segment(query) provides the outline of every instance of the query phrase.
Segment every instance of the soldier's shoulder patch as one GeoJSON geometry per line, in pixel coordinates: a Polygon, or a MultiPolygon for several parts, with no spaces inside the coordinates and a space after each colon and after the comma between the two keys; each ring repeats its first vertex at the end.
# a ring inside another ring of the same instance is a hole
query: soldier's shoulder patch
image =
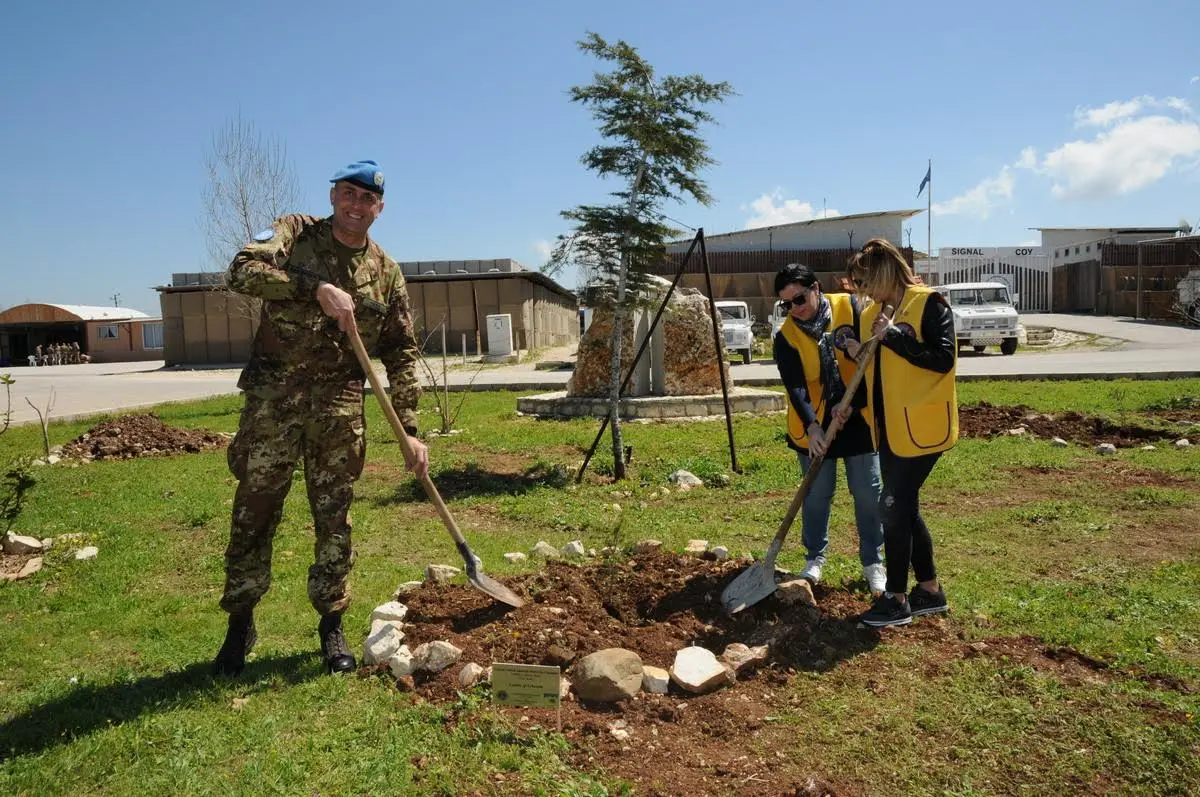
{"type": "Polygon", "coordinates": [[[275,235],[274,227],[268,228],[254,235],[253,240],[257,242],[266,242],[271,240],[275,235]]]}

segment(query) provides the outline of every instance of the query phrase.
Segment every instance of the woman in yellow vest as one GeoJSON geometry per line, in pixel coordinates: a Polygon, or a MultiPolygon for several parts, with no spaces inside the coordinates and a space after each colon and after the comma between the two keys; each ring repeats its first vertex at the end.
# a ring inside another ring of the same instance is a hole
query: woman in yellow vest
{"type": "Polygon", "coordinates": [[[845,348],[857,335],[859,312],[856,298],[846,294],[823,295],[815,274],[806,266],[790,263],[775,276],[775,292],[789,312],[774,340],[774,358],[788,394],[787,443],[797,452],[802,473],[808,473],[812,457],[825,457],[802,507],[802,538],[806,551],[806,565],[800,576],[817,584],[825,564],[831,504],[835,490],[837,459],[844,461],[847,482],[854,501],[859,540],[859,555],[868,589],[877,594],[884,590],[885,574],[881,558],[883,535],[879,514],[880,472],[870,432],[861,410],[866,406],[867,392],[861,384],[852,402],[853,412],[831,442],[824,434],[830,423],[834,406],[842,399],[856,367],[845,348]]]}
{"type": "MultiPolygon", "coordinates": [[[[949,606],[937,579],[931,535],[919,511],[919,491],[941,454],[953,446],[958,437],[958,413],[955,384],[957,347],[952,314],[943,296],[919,283],[901,252],[886,239],[870,239],[850,262],[850,275],[858,289],[875,301],[861,313],[859,337],[880,336],[880,346],[873,366],[867,372],[867,416],[878,453],[883,484],[880,502],[887,562],[886,590],[859,619],[863,624],[876,627],[909,624],[914,616],[945,612],[949,606]],[[909,565],[915,573],[917,585],[906,595],[909,565]],[[880,312],[885,305],[895,309],[891,318],[880,312]]],[[[851,345],[850,354],[856,357],[858,346],[851,345]]]]}

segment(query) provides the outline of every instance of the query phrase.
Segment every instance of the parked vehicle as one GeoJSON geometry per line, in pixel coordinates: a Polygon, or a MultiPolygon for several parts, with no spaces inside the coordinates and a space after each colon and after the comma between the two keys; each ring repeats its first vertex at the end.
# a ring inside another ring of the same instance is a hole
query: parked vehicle
{"type": "Polygon", "coordinates": [[[959,283],[937,286],[933,288],[946,297],[953,313],[957,340],[959,347],[971,346],[977,352],[981,352],[989,345],[999,345],[1001,352],[1006,355],[1012,355],[1017,351],[1019,337],[1022,331],[1017,310],[1018,295],[1010,294],[1007,286],[999,282],[978,282],[974,283],[959,283]]]}
{"type": "Polygon", "coordinates": [[[783,309],[782,302],[777,300],[773,305],[772,312],[770,320],[771,324],[771,329],[770,334],[772,341],[783,324],[786,320],[789,311],[783,309]]]}
{"type": "Polygon", "coordinates": [[[755,319],[746,302],[738,300],[721,300],[714,303],[721,320],[726,350],[741,351],[744,364],[749,364],[752,360],[754,338],[752,329],[755,319]]]}

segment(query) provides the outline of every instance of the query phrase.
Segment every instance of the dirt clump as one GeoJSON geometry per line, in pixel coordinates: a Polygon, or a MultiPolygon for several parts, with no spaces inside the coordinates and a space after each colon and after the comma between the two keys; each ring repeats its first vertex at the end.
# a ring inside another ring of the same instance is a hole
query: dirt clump
{"type": "Polygon", "coordinates": [[[63,446],[61,457],[68,459],[106,460],[191,453],[224,447],[228,442],[228,435],[204,430],[191,430],[168,426],[154,413],[124,415],[98,424],[63,446]]]}
{"type": "Polygon", "coordinates": [[[1078,443],[1093,445],[1110,443],[1117,447],[1134,447],[1150,442],[1172,439],[1173,435],[1167,431],[1129,424],[1120,425],[1106,419],[1071,411],[1053,414],[1038,412],[1027,406],[995,406],[984,401],[976,405],[960,406],[959,411],[960,434],[965,437],[992,437],[1004,434],[1022,425],[1030,435],[1047,438],[1058,437],[1078,443]]]}

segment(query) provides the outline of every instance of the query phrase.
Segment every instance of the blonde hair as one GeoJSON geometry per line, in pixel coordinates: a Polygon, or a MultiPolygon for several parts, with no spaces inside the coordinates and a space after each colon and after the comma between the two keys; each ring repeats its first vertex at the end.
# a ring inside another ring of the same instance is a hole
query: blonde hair
{"type": "Polygon", "coordinates": [[[847,272],[860,292],[875,298],[901,292],[909,287],[919,283],[911,267],[900,250],[888,240],[881,238],[874,238],[867,241],[859,252],[855,253],[849,260],[847,272]]]}

